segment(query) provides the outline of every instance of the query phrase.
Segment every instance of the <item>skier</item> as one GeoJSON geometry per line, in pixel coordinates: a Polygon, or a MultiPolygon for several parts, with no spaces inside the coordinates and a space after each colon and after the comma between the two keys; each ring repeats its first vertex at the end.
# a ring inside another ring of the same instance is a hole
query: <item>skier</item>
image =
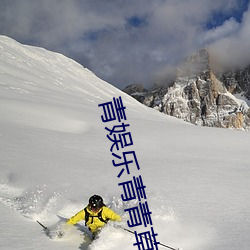
{"type": "Polygon", "coordinates": [[[101,196],[97,195],[92,195],[89,200],[89,204],[83,209],[73,216],[67,221],[67,224],[73,225],[80,221],[81,220],[85,220],[85,224],[89,229],[92,233],[92,235],[93,239],[94,239],[102,227],[106,226],[105,225],[109,220],[116,221],[120,222],[122,220],[120,216],[110,209],[110,208],[106,207],[101,196]]]}

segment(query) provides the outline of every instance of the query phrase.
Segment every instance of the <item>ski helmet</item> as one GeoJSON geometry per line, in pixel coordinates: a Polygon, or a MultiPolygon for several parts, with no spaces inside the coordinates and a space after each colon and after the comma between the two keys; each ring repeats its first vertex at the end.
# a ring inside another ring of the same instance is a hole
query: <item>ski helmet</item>
{"type": "Polygon", "coordinates": [[[102,197],[98,195],[94,195],[90,197],[89,201],[89,205],[92,210],[99,210],[104,205],[102,197]]]}

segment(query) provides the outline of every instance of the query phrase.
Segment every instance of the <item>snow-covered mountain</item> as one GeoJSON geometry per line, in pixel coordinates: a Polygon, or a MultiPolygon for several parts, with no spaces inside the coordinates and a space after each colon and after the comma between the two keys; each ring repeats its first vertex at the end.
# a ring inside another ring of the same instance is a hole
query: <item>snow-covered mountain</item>
{"type": "MultiPolygon", "coordinates": [[[[123,202],[121,198],[122,191],[119,182],[128,180],[140,174],[146,187],[147,199],[152,215],[152,222],[159,241],[171,247],[180,247],[186,250],[233,250],[237,249],[248,250],[250,245],[249,232],[250,204],[249,197],[250,193],[249,148],[250,134],[242,131],[217,129],[195,126],[149,108],[97,77],[91,72],[65,56],[39,48],[22,45],[8,37],[0,36],[0,203],[1,221],[0,248],[6,250],[21,249],[34,249],[131,250],[139,248],[135,244],[135,236],[121,229],[108,225],[101,233],[99,238],[92,243],[83,234],[84,222],[68,230],[62,239],[49,239],[35,220],[39,220],[52,229],[59,220],[57,215],[67,218],[82,209],[88,201],[89,196],[95,193],[102,195],[106,204],[122,216],[122,226],[127,228],[128,213],[123,210],[136,205],[139,201],[123,202]],[[140,167],[140,171],[132,167],[130,176],[117,178],[120,168],[112,165],[113,157],[110,150],[112,144],[107,137],[106,128],[117,123],[102,123],[103,109],[97,105],[111,101],[121,95],[122,98],[133,142],[129,149],[135,151],[140,167]]],[[[131,230],[144,231],[146,227],[142,226],[131,230]]],[[[162,245],[158,249],[165,249],[162,245]]]]}
{"type": "Polygon", "coordinates": [[[227,71],[222,73],[214,69],[208,50],[204,49],[191,56],[178,68],[176,78],[171,86],[156,86],[148,91],[133,85],[127,87],[123,90],[134,97],[139,101],[148,106],[156,109],[163,113],[173,116],[194,124],[212,127],[217,127],[243,129],[249,130],[250,124],[250,119],[249,96],[250,85],[249,76],[249,68],[241,70],[227,71]]]}

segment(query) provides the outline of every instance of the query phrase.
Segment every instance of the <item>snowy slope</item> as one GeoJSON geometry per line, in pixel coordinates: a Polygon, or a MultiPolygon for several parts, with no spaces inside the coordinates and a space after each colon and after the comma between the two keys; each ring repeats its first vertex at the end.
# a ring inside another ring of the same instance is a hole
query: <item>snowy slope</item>
{"type": "Polygon", "coordinates": [[[185,250],[210,250],[215,249],[226,250],[235,249],[248,250],[250,246],[250,203],[249,199],[250,191],[249,147],[250,137],[249,132],[206,128],[193,126],[159,113],[140,104],[130,97],[97,77],[91,72],[75,62],[61,55],[39,48],[22,45],[7,37],[0,36],[0,196],[1,225],[0,249],[68,249],[115,250],[119,249],[128,250],[136,249],[134,235],[108,225],[102,232],[99,239],[91,244],[78,227],[73,227],[63,239],[52,240],[44,234],[41,227],[36,223],[37,219],[52,227],[59,219],[57,215],[69,217],[84,207],[90,195],[96,193],[102,195],[107,205],[123,216],[122,224],[125,228],[128,215],[123,211],[132,204],[123,203],[120,196],[122,191],[118,186],[118,169],[112,166],[111,144],[106,136],[105,123],[101,122],[102,109],[97,105],[121,96],[125,106],[127,118],[134,143],[130,150],[135,150],[141,168],[138,173],[142,176],[145,185],[155,231],[159,234],[157,239],[163,243],[175,247],[181,247],[185,250]]]}

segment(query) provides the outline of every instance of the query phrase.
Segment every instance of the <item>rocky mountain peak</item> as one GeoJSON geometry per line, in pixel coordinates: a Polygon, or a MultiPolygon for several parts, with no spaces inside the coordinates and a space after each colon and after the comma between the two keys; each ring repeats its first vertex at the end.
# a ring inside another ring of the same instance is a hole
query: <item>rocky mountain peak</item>
{"type": "Polygon", "coordinates": [[[206,49],[202,49],[193,55],[189,57],[178,67],[177,72],[177,77],[193,77],[197,75],[201,75],[206,73],[206,72],[210,70],[210,65],[209,54],[207,50],[206,49]]]}
{"type": "Polygon", "coordinates": [[[203,49],[189,57],[178,67],[176,79],[171,86],[167,86],[155,87],[149,90],[137,91],[128,93],[139,101],[150,107],[154,108],[168,115],[171,115],[197,125],[216,127],[243,129],[248,129],[250,126],[250,111],[249,107],[245,101],[237,98],[232,94],[241,93],[246,95],[249,84],[250,76],[249,71],[243,70],[239,72],[229,72],[217,74],[213,71],[208,50],[203,49]]]}

